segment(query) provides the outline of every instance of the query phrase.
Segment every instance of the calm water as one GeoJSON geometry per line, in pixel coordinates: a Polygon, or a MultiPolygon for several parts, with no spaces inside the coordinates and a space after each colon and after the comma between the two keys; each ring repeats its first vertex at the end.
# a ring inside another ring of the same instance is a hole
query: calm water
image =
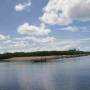
{"type": "Polygon", "coordinates": [[[85,56],[87,57],[81,57],[69,59],[66,59],[59,62],[45,63],[32,63],[26,62],[28,63],[22,62],[13,62],[15,63],[8,62],[0,63],[0,90],[90,90],[90,56],[85,56]]]}

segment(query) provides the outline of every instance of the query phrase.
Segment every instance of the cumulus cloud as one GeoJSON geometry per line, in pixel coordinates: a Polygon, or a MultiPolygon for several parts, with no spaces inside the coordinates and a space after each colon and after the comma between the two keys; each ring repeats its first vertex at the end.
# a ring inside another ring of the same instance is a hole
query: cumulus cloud
{"type": "Polygon", "coordinates": [[[46,5],[44,9],[44,13],[43,16],[40,17],[40,20],[48,24],[53,24],[66,25],[71,23],[75,20],[79,20],[84,21],[90,20],[90,0],[49,0],[48,4],[46,5]]]}
{"type": "Polygon", "coordinates": [[[31,2],[26,2],[28,3],[20,3],[15,6],[15,10],[18,11],[22,11],[31,6],[31,2]]]}
{"type": "Polygon", "coordinates": [[[20,25],[17,30],[18,33],[24,35],[33,35],[37,36],[42,35],[40,36],[47,35],[52,31],[49,29],[48,30],[44,24],[40,24],[42,25],[40,27],[32,25],[28,24],[30,23],[25,23],[21,25],[20,25]]]}

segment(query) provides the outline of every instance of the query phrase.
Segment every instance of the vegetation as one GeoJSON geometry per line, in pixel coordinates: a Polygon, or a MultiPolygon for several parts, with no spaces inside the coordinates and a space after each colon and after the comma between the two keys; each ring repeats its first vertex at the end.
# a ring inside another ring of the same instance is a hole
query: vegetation
{"type": "Polygon", "coordinates": [[[23,52],[9,53],[0,54],[0,58],[1,60],[10,58],[15,57],[23,57],[36,56],[45,56],[58,55],[84,55],[82,54],[87,55],[89,55],[90,53],[90,52],[86,52],[77,50],[75,49],[70,49],[72,50],[64,51],[44,51],[30,52],[26,52],[28,53],[23,52]]]}

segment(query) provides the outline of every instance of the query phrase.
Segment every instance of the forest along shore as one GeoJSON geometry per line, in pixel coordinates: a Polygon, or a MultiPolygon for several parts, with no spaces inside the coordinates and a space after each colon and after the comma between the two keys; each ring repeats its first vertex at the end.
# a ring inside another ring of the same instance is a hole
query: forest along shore
{"type": "Polygon", "coordinates": [[[90,55],[90,52],[81,51],[74,49],[73,50],[63,51],[44,51],[30,52],[22,52],[8,53],[0,54],[0,61],[27,61],[38,62],[42,62],[53,61],[57,59],[67,58],[76,57],[90,55]]]}
{"type": "Polygon", "coordinates": [[[4,61],[15,62],[25,61],[36,62],[49,62],[56,61],[56,59],[70,58],[83,56],[87,56],[84,54],[80,55],[61,55],[47,56],[37,56],[23,57],[14,57],[9,59],[5,59],[4,61]]]}

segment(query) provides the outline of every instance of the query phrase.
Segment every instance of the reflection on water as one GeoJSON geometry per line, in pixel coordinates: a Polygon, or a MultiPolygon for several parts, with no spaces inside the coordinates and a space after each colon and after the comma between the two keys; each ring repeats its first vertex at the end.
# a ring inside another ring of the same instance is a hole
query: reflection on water
{"type": "Polygon", "coordinates": [[[90,90],[90,57],[88,56],[86,57],[81,57],[69,59],[70,58],[60,61],[61,62],[44,63],[33,63],[17,62],[12,63],[10,62],[0,63],[0,90],[90,90]]]}

